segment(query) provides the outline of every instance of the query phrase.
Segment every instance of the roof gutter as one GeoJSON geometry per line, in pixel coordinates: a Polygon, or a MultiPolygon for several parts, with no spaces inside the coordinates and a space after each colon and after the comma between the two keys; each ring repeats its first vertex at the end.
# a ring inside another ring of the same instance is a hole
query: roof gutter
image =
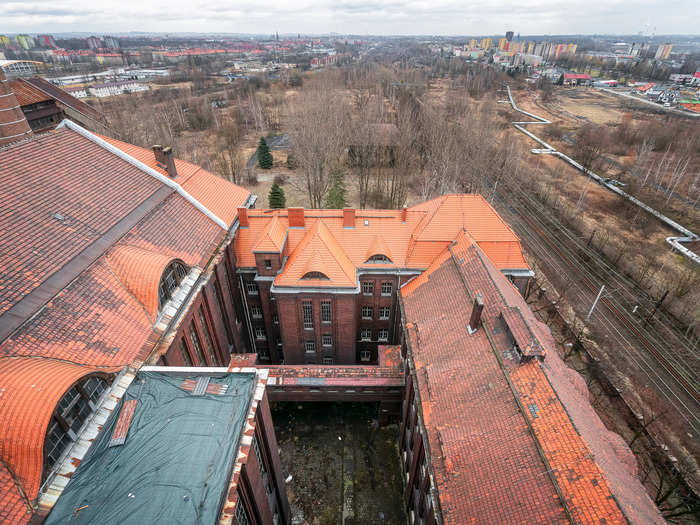
{"type": "Polygon", "coordinates": [[[65,127],[79,134],[95,143],[104,149],[110,152],[164,184],[172,188],[179,194],[225,231],[229,231],[229,226],[221,219],[186,191],[177,183],[141,162],[87,130],[69,120],[65,119],[57,127],[57,129],[65,127]]]}

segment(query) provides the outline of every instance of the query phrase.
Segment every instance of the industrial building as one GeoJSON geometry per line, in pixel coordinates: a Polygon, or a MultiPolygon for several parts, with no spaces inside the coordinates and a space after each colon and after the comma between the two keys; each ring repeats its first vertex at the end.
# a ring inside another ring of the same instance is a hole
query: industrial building
{"type": "MultiPolygon", "coordinates": [[[[554,340],[524,300],[532,274],[517,237],[480,195],[447,195],[401,210],[255,210],[255,195],[199,167],[175,158],[170,147],[141,148],[88,130],[67,119],[52,132],[34,133],[19,109],[12,106],[0,124],[0,199],[9,213],[0,216],[0,386],[0,520],[4,523],[121,523],[129,515],[153,523],[191,522],[269,525],[291,521],[269,408],[269,401],[378,401],[379,421],[400,420],[399,448],[404,472],[404,499],[411,523],[665,523],[634,473],[635,463],[623,439],[607,431],[587,400],[585,383],[557,357],[554,340]]],[[[18,104],[8,82],[2,82],[0,104],[18,104]]]]}

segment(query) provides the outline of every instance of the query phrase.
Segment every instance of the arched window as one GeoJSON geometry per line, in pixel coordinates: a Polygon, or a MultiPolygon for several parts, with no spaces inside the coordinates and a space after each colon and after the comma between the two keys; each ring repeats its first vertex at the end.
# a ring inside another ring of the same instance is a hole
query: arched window
{"type": "Polygon", "coordinates": [[[109,383],[105,377],[90,376],[77,383],[69,389],[59,401],[50,420],[44,445],[44,472],[48,473],[71,443],[77,440],[80,429],[88,418],[97,408],[101,397],[105,390],[109,387],[109,383]]]}
{"type": "Polygon", "coordinates": [[[366,263],[373,264],[391,264],[392,262],[386,255],[380,254],[376,254],[374,255],[373,255],[367,259],[366,263]]]}
{"type": "Polygon", "coordinates": [[[311,271],[303,275],[302,279],[306,279],[325,280],[329,280],[328,276],[321,272],[315,271],[311,271]]]}
{"type": "Polygon", "coordinates": [[[159,310],[171,299],[174,292],[187,274],[187,268],[181,262],[175,261],[171,261],[165,269],[161,277],[159,287],[159,310]]]}

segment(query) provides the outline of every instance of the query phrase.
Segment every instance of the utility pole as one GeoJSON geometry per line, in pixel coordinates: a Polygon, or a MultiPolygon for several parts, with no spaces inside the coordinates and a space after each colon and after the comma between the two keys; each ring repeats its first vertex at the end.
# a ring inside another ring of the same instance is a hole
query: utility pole
{"type": "Polygon", "coordinates": [[[653,310],[646,319],[644,323],[648,323],[652,318],[665,299],[669,292],[669,290],[666,290],[660,299],[656,302],[653,310]]]}
{"type": "Polygon", "coordinates": [[[603,293],[605,286],[606,285],[602,285],[588,313],[586,318],[586,322],[589,322],[591,316],[594,309],[603,293]]]}

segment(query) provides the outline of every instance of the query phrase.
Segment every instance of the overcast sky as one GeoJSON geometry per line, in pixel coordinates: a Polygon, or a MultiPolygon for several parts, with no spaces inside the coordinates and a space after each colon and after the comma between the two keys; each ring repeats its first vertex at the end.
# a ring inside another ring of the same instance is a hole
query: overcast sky
{"type": "Polygon", "coordinates": [[[102,33],[133,31],[166,32],[227,32],[269,34],[276,32],[285,33],[424,34],[469,35],[501,34],[508,30],[523,34],[586,34],[599,33],[636,34],[640,32],[662,34],[697,34],[700,17],[700,0],[489,0],[471,1],[449,0],[129,0],[0,0],[0,33],[80,31],[102,33]]]}

